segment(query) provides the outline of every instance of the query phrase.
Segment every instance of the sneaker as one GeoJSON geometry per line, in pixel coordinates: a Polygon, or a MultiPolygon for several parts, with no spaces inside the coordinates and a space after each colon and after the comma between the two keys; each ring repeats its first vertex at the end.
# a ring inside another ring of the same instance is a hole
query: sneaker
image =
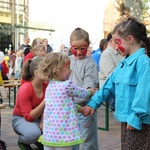
{"type": "Polygon", "coordinates": [[[21,143],[23,142],[18,141],[18,145],[20,149],[21,150],[33,150],[29,144],[21,143]]]}
{"type": "Polygon", "coordinates": [[[44,150],[44,149],[43,145],[39,142],[35,142],[37,143],[33,143],[38,147],[39,150],[44,150]]]}
{"type": "Polygon", "coordinates": [[[0,140],[0,150],[6,150],[7,145],[6,144],[4,141],[0,140]]]}
{"type": "Polygon", "coordinates": [[[109,111],[110,112],[114,112],[116,110],[114,108],[110,108],[109,111]]]}

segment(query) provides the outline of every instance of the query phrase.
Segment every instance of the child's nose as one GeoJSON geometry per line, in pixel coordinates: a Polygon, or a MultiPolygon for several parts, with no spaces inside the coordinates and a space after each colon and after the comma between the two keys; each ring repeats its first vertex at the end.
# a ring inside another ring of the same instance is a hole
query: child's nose
{"type": "Polygon", "coordinates": [[[81,50],[79,49],[78,48],[77,53],[81,53],[81,50]]]}

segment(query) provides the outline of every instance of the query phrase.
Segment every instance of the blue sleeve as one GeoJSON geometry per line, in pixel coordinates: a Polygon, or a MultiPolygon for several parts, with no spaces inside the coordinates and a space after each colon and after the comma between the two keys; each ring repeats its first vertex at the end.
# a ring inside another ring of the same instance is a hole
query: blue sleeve
{"type": "Polygon", "coordinates": [[[92,96],[87,105],[93,108],[94,109],[96,109],[98,106],[99,108],[102,102],[106,102],[108,100],[112,97],[114,97],[114,93],[115,89],[113,82],[113,73],[105,82],[104,84],[99,91],[98,91],[92,96]]]}
{"type": "Polygon", "coordinates": [[[138,69],[140,71],[136,74],[139,74],[138,79],[137,87],[136,90],[133,102],[132,103],[132,111],[128,118],[127,119],[127,123],[131,126],[139,130],[143,129],[142,128],[142,118],[149,117],[150,120],[150,84],[148,83],[146,83],[150,81],[150,64],[146,64],[138,69]]]}

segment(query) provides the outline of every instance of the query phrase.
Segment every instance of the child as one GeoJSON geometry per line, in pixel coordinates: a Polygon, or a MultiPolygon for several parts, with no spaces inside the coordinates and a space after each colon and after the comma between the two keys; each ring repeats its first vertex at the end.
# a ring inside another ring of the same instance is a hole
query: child
{"type": "MultiPolygon", "coordinates": [[[[70,76],[70,78],[73,82],[76,85],[83,88],[96,88],[98,85],[98,68],[95,62],[91,56],[86,56],[88,47],[89,47],[90,42],[89,38],[89,34],[84,30],[80,28],[76,28],[71,34],[70,38],[70,42],[72,53],[74,55],[70,56],[71,61],[71,65],[70,66],[73,71],[70,76]]],[[[81,113],[78,113],[78,116],[80,128],[81,133],[85,140],[83,144],[82,145],[82,149],[91,150],[97,150],[99,149],[98,145],[97,128],[97,116],[96,112],[91,116],[83,117],[85,116],[81,113]]],[[[78,99],[80,98],[75,98],[75,102],[80,105],[84,107],[87,103],[89,99],[90,98],[78,99]]],[[[73,149],[75,150],[79,150],[79,145],[76,145],[73,149]]]]}
{"type": "Polygon", "coordinates": [[[16,79],[21,79],[21,70],[23,62],[24,55],[24,51],[25,50],[21,49],[17,51],[16,54],[15,66],[14,71],[15,74],[14,75],[16,79]]]}
{"type": "MultiPolygon", "coordinates": [[[[91,96],[91,94],[94,94],[95,90],[89,90],[82,88],[80,88],[72,84],[72,83],[68,78],[71,72],[70,65],[70,60],[68,56],[66,54],[62,53],[58,53],[54,52],[56,53],[48,53],[40,64],[38,70],[39,75],[42,79],[50,81],[49,82],[49,84],[46,90],[45,97],[45,107],[44,114],[43,127],[43,131],[42,142],[44,146],[44,150],[70,150],[72,149],[72,145],[78,144],[83,142],[83,138],[80,134],[79,125],[78,127],[77,111],[75,107],[74,97],[84,97],[86,98],[91,96]]],[[[83,110],[81,109],[78,107],[78,108],[81,112],[83,110]]]]}
{"type": "Polygon", "coordinates": [[[150,148],[150,88],[150,83],[149,85],[150,77],[149,75],[150,71],[150,58],[149,60],[150,54],[149,52],[150,48],[150,43],[147,35],[145,26],[137,21],[133,18],[129,18],[128,20],[123,21],[116,25],[113,31],[113,39],[118,46],[118,48],[123,56],[125,57],[119,64],[115,70],[109,77],[106,81],[103,86],[91,99],[86,107],[85,111],[85,115],[91,115],[95,109],[101,105],[101,103],[107,101],[111,97],[115,97],[115,112],[114,116],[121,124],[121,136],[122,150],[149,150],[150,148]]]}

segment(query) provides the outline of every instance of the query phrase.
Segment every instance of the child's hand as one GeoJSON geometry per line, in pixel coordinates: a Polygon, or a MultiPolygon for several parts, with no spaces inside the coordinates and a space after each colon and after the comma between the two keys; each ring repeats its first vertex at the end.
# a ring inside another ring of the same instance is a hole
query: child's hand
{"type": "Polygon", "coordinates": [[[43,122],[42,120],[39,124],[39,127],[42,132],[43,129],[43,122]]]}
{"type": "Polygon", "coordinates": [[[82,107],[82,114],[85,116],[89,116],[93,115],[94,111],[94,109],[88,106],[84,106],[86,107],[82,107]]]}
{"type": "Polygon", "coordinates": [[[128,124],[127,125],[127,129],[131,131],[134,130],[136,129],[134,128],[128,124]]]}

